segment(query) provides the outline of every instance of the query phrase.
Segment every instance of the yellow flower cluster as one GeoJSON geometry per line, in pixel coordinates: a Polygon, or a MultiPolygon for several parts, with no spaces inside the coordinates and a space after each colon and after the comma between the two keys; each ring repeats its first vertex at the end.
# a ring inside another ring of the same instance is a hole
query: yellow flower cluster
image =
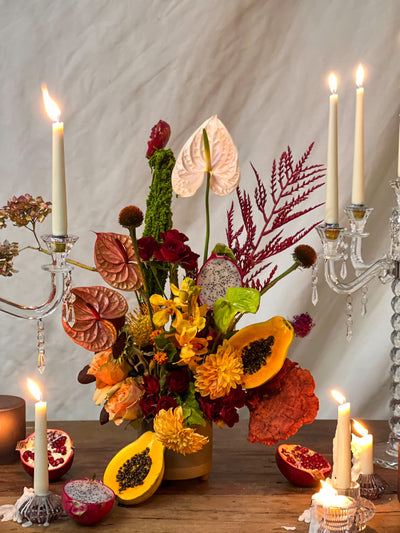
{"type": "Polygon", "coordinates": [[[184,455],[194,453],[198,451],[208,442],[208,438],[201,435],[192,428],[183,427],[183,414],[182,407],[178,405],[175,409],[171,408],[167,410],[161,409],[155,417],[153,425],[158,440],[167,448],[184,455]]]}

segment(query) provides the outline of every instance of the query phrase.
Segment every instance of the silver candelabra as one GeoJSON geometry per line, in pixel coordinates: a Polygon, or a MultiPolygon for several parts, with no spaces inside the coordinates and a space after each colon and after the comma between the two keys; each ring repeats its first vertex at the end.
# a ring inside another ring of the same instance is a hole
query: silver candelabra
{"type": "MultiPolygon", "coordinates": [[[[390,354],[392,363],[390,370],[391,376],[391,388],[390,415],[389,421],[390,433],[387,443],[375,446],[375,461],[382,466],[389,468],[397,468],[398,454],[400,439],[400,178],[389,182],[396,194],[397,206],[393,208],[390,220],[390,233],[391,241],[389,253],[370,264],[365,263],[362,257],[362,240],[368,236],[364,231],[367,220],[373,209],[363,205],[351,205],[345,208],[350,230],[345,229],[337,224],[321,224],[317,228],[323,247],[324,269],[326,282],[331,289],[339,294],[346,294],[346,321],[347,337],[350,341],[352,334],[352,294],[361,289],[362,316],[366,313],[368,282],[377,277],[383,283],[391,282],[393,296],[391,304],[394,313],[391,319],[393,330],[391,337],[393,347],[390,354]],[[346,281],[347,275],[347,268],[346,264],[349,257],[356,276],[350,281],[346,281]],[[339,275],[342,281],[338,277],[337,270],[340,270],[339,275]]],[[[318,299],[317,290],[317,274],[315,269],[313,276],[313,292],[312,297],[314,305],[318,299]]]]}
{"type": "Polygon", "coordinates": [[[30,320],[37,320],[38,324],[38,368],[41,373],[45,369],[44,349],[44,331],[42,319],[48,316],[56,310],[61,303],[65,307],[64,315],[69,323],[73,324],[74,320],[72,304],[75,296],[70,292],[71,286],[71,274],[72,268],[67,262],[68,256],[78,237],[74,236],[61,236],[45,235],[41,237],[45,243],[47,248],[51,255],[52,263],[48,265],[44,265],[42,268],[50,273],[50,292],[46,301],[37,306],[31,306],[23,305],[0,297],[0,311],[4,312],[13,316],[30,320]]]}

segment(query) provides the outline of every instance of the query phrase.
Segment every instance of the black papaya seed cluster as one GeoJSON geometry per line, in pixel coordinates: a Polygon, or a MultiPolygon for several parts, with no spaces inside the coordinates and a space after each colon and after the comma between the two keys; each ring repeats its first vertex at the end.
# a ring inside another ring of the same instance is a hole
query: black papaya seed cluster
{"type": "Polygon", "coordinates": [[[272,347],[275,340],[274,336],[270,336],[264,340],[264,338],[253,341],[243,348],[242,353],[241,352],[244,373],[248,375],[258,372],[266,363],[271,354],[272,347]]]}
{"type": "Polygon", "coordinates": [[[119,492],[122,492],[127,489],[142,485],[149,473],[153,461],[149,455],[150,449],[147,447],[144,451],[136,454],[125,462],[119,469],[116,478],[119,485],[119,492]]]}

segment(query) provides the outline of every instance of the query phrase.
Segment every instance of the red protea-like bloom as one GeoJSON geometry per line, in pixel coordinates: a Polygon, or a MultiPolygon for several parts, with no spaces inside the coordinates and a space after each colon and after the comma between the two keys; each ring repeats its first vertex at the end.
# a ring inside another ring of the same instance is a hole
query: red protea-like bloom
{"type": "Polygon", "coordinates": [[[148,159],[153,155],[155,151],[165,148],[166,144],[167,144],[170,137],[171,130],[169,125],[165,121],[161,120],[151,129],[150,139],[148,142],[148,149],[146,155],[148,159]]]}

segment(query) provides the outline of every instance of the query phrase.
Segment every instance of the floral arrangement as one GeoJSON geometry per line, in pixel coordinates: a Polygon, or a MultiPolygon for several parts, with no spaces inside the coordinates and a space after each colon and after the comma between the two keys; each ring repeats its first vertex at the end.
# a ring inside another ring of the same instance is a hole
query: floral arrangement
{"type": "MultiPolygon", "coordinates": [[[[319,410],[312,376],[285,357],[294,334],[304,338],[314,324],[307,312],[290,320],[282,319],[257,324],[257,340],[251,340],[252,325],[238,330],[238,323],[244,314],[257,312],[261,297],[281,279],[298,268],[310,268],[316,260],[315,252],[309,245],[299,244],[292,254],[293,264],[279,275],[272,258],[298,243],[317,223],[286,237],[283,226],[321,205],[303,209],[299,208],[322,183],[323,169],[321,165],[307,165],[312,145],[295,165],[290,148],[274,163],[269,191],[254,168],[256,186],[253,196],[239,188],[240,174],[238,153],[230,135],[220,120],[214,115],[202,124],[184,145],[176,160],[171,150],[166,148],[170,135],[170,126],[161,120],[152,130],[147,155],[152,177],[145,213],[137,206],[126,206],[119,214],[121,233],[97,233],[94,251],[95,269],[109,286],[75,287],[62,318],[65,331],[73,341],[94,354],[78,376],[80,383],[96,382],[94,401],[101,406],[100,422],[152,424],[157,437],[166,447],[183,454],[195,453],[208,441],[198,430],[208,422],[231,427],[239,420],[239,409],[247,405],[250,412],[249,441],[272,444],[293,434],[304,423],[311,423],[319,410]],[[174,191],[179,197],[192,197],[206,179],[205,209],[206,229],[203,263],[199,265],[200,255],[192,250],[184,233],[173,227],[172,199],[174,191]],[[227,245],[217,243],[209,255],[210,226],[209,197],[210,189],[220,197],[236,192],[237,204],[233,201],[227,212],[227,245]],[[136,309],[131,309],[121,292],[134,292],[137,302],[136,309]],[[256,385],[254,375],[269,364],[268,376],[256,385]],[[256,226],[255,209],[261,214],[262,227],[256,226]],[[246,350],[239,350],[237,340],[240,332],[246,350]],[[139,238],[136,231],[143,226],[142,234],[139,238]]],[[[50,203],[27,195],[12,198],[0,211],[0,229],[6,227],[7,219],[32,231],[39,251],[45,252],[36,236],[36,223],[42,221],[51,210],[50,203]]],[[[0,246],[0,273],[6,277],[15,273],[13,259],[19,253],[18,244],[5,241],[0,246]]]]}

